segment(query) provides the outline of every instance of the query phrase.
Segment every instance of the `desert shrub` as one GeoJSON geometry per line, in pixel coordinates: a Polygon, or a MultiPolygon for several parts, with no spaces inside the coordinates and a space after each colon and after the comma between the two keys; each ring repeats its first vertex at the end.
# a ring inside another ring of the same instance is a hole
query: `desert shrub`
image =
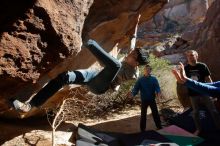
{"type": "MultiPolygon", "coordinates": [[[[134,81],[130,81],[130,83],[126,83],[122,85],[118,92],[113,92],[109,91],[104,94],[100,95],[96,95],[90,92],[86,88],[82,87],[72,89],[67,97],[63,98],[65,99],[65,104],[61,106],[63,109],[62,114],[64,121],[70,121],[79,120],[81,121],[89,119],[93,119],[104,118],[108,117],[109,114],[121,111],[123,109],[126,107],[130,107],[134,105],[135,105],[136,99],[137,98],[127,98],[127,93],[130,89],[133,84],[134,81]]],[[[49,112],[50,110],[50,115],[56,115],[57,112],[60,108],[59,104],[58,106],[52,109],[48,109],[49,112]]]]}
{"type": "MultiPolygon", "coordinates": [[[[136,80],[132,80],[123,83],[120,88],[118,92],[109,91],[104,94],[100,95],[95,95],[89,92],[86,88],[82,87],[76,89],[72,89],[65,104],[64,111],[66,116],[65,120],[83,120],[88,119],[103,118],[107,117],[111,113],[120,111],[125,108],[138,105],[140,104],[140,99],[138,94],[135,98],[128,98],[127,94],[132,88],[136,80]]],[[[179,103],[177,99],[176,90],[176,83],[174,78],[170,71],[171,66],[167,60],[157,58],[151,54],[149,58],[149,63],[153,69],[153,73],[158,79],[160,84],[163,97],[162,100],[157,100],[158,104],[160,108],[174,108],[179,107],[179,103]]],[[[140,67],[140,74],[143,74],[143,67],[140,67]]]]}
{"type": "Polygon", "coordinates": [[[150,55],[149,59],[149,63],[152,67],[153,70],[152,73],[153,74],[158,78],[160,84],[162,95],[163,95],[162,100],[159,101],[157,98],[157,100],[160,108],[179,108],[181,107],[179,101],[177,97],[176,86],[176,81],[174,77],[171,72],[171,70],[172,66],[168,60],[157,58],[153,55],[150,55]]]}

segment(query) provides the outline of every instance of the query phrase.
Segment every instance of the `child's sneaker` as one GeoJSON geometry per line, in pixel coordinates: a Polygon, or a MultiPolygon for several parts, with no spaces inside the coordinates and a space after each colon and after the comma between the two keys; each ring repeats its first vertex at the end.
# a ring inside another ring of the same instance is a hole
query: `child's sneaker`
{"type": "Polygon", "coordinates": [[[29,103],[25,103],[21,102],[18,100],[14,100],[13,103],[14,108],[19,111],[24,112],[29,112],[31,109],[31,105],[29,103]]]}

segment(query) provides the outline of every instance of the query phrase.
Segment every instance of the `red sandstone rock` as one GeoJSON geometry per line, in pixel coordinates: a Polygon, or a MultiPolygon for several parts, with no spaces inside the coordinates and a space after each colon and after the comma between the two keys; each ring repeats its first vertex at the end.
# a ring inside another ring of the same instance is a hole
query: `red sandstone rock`
{"type": "MultiPolygon", "coordinates": [[[[90,67],[95,61],[94,57],[85,48],[81,48],[82,43],[91,38],[95,40],[109,52],[117,41],[119,44],[119,48],[128,48],[130,37],[133,33],[135,25],[135,20],[138,14],[142,15],[140,22],[148,20],[160,10],[166,2],[166,0],[135,0],[104,0],[94,0],[94,4],[92,0],[67,0],[63,1],[59,0],[50,1],[46,0],[33,0],[27,1],[23,0],[17,1],[9,0],[0,2],[0,27],[1,25],[0,34],[0,94],[0,112],[8,108],[7,103],[9,99],[18,98],[23,101],[28,99],[44,85],[48,81],[64,71],[90,67]]],[[[5,113],[6,117],[11,114],[5,113]]],[[[56,100],[60,101],[61,97],[56,100]]]]}

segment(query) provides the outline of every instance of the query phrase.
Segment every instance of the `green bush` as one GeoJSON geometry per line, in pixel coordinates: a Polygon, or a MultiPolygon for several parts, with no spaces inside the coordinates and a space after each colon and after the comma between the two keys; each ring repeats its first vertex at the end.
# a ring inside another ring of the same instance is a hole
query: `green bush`
{"type": "Polygon", "coordinates": [[[159,69],[160,72],[162,70],[166,70],[170,69],[170,62],[167,60],[158,58],[151,54],[149,56],[149,63],[153,70],[153,73],[157,73],[159,69]]]}
{"type": "Polygon", "coordinates": [[[180,108],[180,104],[178,98],[177,99],[176,85],[176,81],[174,77],[171,72],[171,70],[172,66],[168,60],[157,58],[153,55],[150,55],[149,58],[149,64],[151,65],[152,69],[152,74],[156,76],[159,82],[161,88],[161,92],[163,96],[162,99],[163,100],[158,101],[160,108],[180,108]]]}

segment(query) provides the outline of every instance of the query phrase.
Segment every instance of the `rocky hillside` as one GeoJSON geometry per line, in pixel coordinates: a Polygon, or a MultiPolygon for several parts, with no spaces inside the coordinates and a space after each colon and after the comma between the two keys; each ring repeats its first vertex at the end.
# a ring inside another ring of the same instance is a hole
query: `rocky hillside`
{"type": "MultiPolygon", "coordinates": [[[[196,32],[201,24],[205,18],[207,10],[213,2],[213,0],[170,0],[157,14],[153,16],[150,20],[143,23],[139,26],[138,35],[139,38],[137,43],[147,49],[152,49],[157,52],[159,53],[159,56],[164,55],[171,55],[178,52],[180,50],[180,53],[184,51],[184,50],[178,49],[178,51],[176,46],[173,47],[174,43],[179,45],[180,41],[176,38],[180,38],[186,41],[190,44],[193,42],[196,32]],[[168,49],[165,54],[160,52],[165,50],[168,49]],[[174,48],[174,50],[170,50],[174,48]]],[[[173,56],[168,56],[165,58],[175,58],[173,59],[168,59],[172,62],[177,62],[173,60],[177,60],[182,58],[181,54],[173,56]]]]}
{"type": "Polygon", "coordinates": [[[158,32],[179,32],[184,31],[201,22],[204,20],[206,13],[210,5],[212,4],[213,0],[171,0],[166,4],[162,10],[161,10],[151,19],[143,24],[148,31],[145,31],[145,33],[154,30],[158,32]]]}
{"type": "Polygon", "coordinates": [[[138,35],[138,44],[149,50],[159,57],[163,57],[175,64],[181,61],[185,62],[184,51],[188,49],[193,45],[196,33],[202,24],[205,19],[207,11],[212,4],[213,4],[214,0],[171,0],[154,16],[150,20],[143,23],[139,26],[138,35]]]}

